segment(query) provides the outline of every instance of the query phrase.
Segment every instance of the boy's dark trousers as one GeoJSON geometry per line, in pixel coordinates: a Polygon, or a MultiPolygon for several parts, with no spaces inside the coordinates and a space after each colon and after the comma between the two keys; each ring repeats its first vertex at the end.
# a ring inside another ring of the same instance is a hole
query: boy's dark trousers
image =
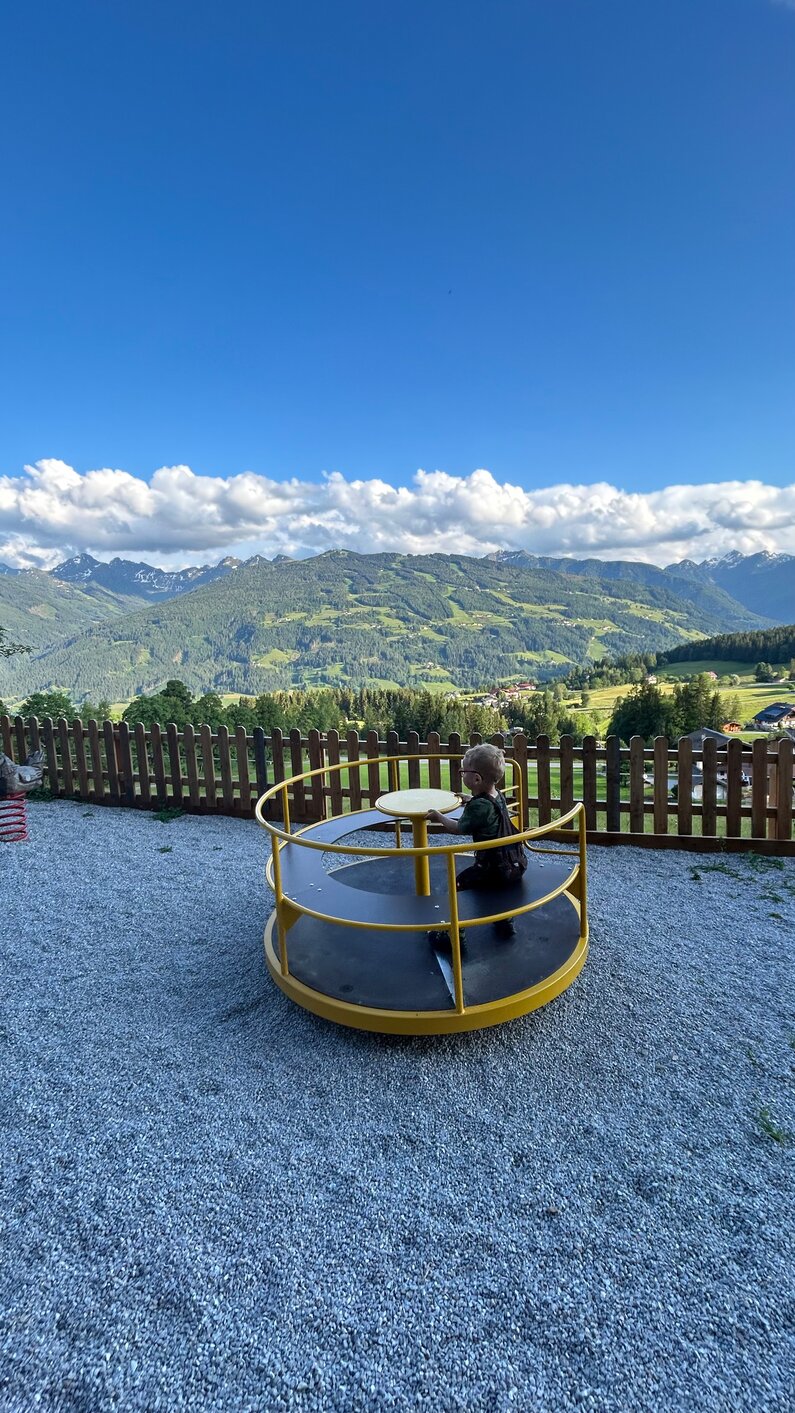
{"type": "MultiPolygon", "coordinates": [[[[472,889],[499,891],[511,886],[507,884],[496,868],[476,863],[461,871],[456,878],[456,891],[466,891],[472,889]]],[[[502,940],[507,940],[516,935],[513,919],[503,919],[494,923],[494,930],[497,937],[502,940]]]]}

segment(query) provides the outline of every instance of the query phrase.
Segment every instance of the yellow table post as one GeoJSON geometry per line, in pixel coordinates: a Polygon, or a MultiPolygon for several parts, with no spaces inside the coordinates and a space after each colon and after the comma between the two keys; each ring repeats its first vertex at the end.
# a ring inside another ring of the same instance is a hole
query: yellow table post
{"type": "MultiPolygon", "coordinates": [[[[461,805],[461,798],[452,792],[434,788],[410,788],[388,792],[375,801],[376,808],[397,819],[396,830],[399,830],[399,820],[408,818],[411,822],[413,846],[417,848],[428,849],[427,812],[433,808],[441,813],[449,813],[461,805]]],[[[428,855],[414,855],[416,895],[427,897],[431,895],[430,872],[430,862],[428,855]]]]}
{"type": "MultiPolygon", "coordinates": [[[[418,896],[431,896],[429,859],[427,855],[415,855],[414,859],[415,873],[415,888],[418,896]]],[[[413,847],[422,848],[428,848],[428,834],[427,821],[424,816],[412,816],[413,847]]]]}

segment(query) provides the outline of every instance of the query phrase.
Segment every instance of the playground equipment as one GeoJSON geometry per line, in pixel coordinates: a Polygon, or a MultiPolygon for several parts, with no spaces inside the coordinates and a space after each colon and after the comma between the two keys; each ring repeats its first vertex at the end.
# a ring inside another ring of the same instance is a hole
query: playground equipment
{"type": "MultiPolygon", "coordinates": [[[[453,1033],[501,1023],[544,1005],[567,988],[583,967],[588,951],[585,814],[581,802],[552,824],[520,831],[530,856],[522,882],[498,892],[455,890],[457,866],[466,868],[475,852],[501,846],[501,839],[474,844],[464,836],[440,846],[427,842],[427,808],[460,814],[460,797],[449,791],[400,790],[400,765],[409,757],[393,755],[324,766],[281,781],[264,793],[256,805],[256,818],[271,836],[272,851],[266,872],[277,902],[265,928],[265,959],[275,983],[300,1006],[337,1023],[368,1030],[419,1035],[453,1033]],[[328,776],[374,766],[385,773],[391,789],[368,808],[332,816],[291,833],[289,789],[320,778],[326,796],[328,776]],[[376,841],[393,818],[394,841],[383,845],[340,842],[355,834],[370,833],[376,841]],[[509,942],[496,940],[491,923],[512,917],[517,934],[509,942]],[[446,955],[428,945],[429,931],[448,931],[452,948],[446,955]],[[269,802],[279,799],[283,826],[266,817],[269,802]],[[323,854],[341,856],[341,863],[328,872],[323,869],[323,854]],[[403,845],[402,819],[412,822],[412,846],[403,845]],[[466,925],[466,949],[461,949],[460,932],[466,925]],[[554,847],[561,840],[573,847],[554,847]]],[[[520,823],[525,818],[521,776],[511,760],[514,776],[512,811],[520,823]]]]}

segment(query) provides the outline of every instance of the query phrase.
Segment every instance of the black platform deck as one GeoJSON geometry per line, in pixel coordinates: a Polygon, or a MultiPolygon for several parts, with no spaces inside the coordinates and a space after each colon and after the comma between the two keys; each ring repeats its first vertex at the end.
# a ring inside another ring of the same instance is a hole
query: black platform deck
{"type": "MultiPolygon", "coordinates": [[[[422,929],[415,932],[391,932],[339,925],[303,915],[288,932],[289,971],[296,979],[325,995],[364,1006],[398,1010],[441,1010],[453,1008],[448,967],[443,952],[438,959],[427,939],[426,918],[432,928],[446,908],[446,866],[443,858],[430,859],[433,897],[419,900],[407,891],[413,879],[413,860],[395,851],[382,858],[349,864],[328,876],[319,890],[318,903],[327,903],[320,889],[334,887],[336,901],[347,904],[339,914],[350,918],[354,912],[364,920],[393,922],[413,920],[415,910],[422,915],[422,929]]],[[[496,940],[492,924],[467,926],[463,966],[465,1004],[469,1006],[496,1001],[536,985],[555,973],[576,951],[580,933],[579,915],[566,894],[515,920],[517,936],[509,942],[496,940]]],[[[464,892],[457,895],[462,916],[485,916],[544,895],[566,877],[574,861],[547,856],[541,862],[531,857],[523,887],[499,893],[464,892]]],[[[460,868],[472,861],[464,858],[460,868]]]]}
{"type": "MultiPolygon", "coordinates": [[[[345,865],[346,855],[337,855],[338,865],[332,874],[323,872],[321,851],[307,848],[296,842],[288,843],[280,852],[283,891],[289,899],[326,915],[356,923],[391,922],[427,930],[445,923],[448,916],[446,856],[430,856],[431,897],[418,897],[415,892],[413,856],[388,844],[389,834],[373,834],[367,846],[382,849],[381,856],[356,867],[345,865]]],[[[467,891],[458,894],[459,917],[462,923],[501,911],[513,911],[548,894],[569,875],[577,859],[553,854],[529,856],[529,866],[520,885],[494,893],[467,891]]],[[[326,821],[306,831],[306,837],[326,843],[341,842],[348,835],[384,822],[384,816],[376,810],[326,821]]],[[[463,855],[456,860],[457,873],[474,863],[474,856],[463,855]]],[[[454,842],[449,835],[438,835],[429,842],[444,845],[454,842]]]]}

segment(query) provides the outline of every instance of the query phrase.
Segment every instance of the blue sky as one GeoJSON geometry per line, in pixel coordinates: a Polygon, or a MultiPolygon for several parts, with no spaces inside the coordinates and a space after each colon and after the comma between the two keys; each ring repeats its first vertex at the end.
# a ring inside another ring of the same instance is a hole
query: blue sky
{"type": "MultiPolygon", "coordinates": [[[[253,3],[46,1],[6,13],[1,75],[5,219],[0,225],[0,262],[5,278],[0,349],[0,474],[21,479],[24,465],[57,458],[79,473],[110,466],[147,482],[159,466],[188,465],[198,476],[320,482],[323,473],[408,487],[418,468],[465,479],[478,467],[524,491],[599,482],[643,496],[673,485],[756,481],[781,489],[795,480],[795,5],[778,0],[526,0],[522,3],[253,3]]],[[[12,517],[3,523],[8,536],[26,529],[12,517]]]]}

